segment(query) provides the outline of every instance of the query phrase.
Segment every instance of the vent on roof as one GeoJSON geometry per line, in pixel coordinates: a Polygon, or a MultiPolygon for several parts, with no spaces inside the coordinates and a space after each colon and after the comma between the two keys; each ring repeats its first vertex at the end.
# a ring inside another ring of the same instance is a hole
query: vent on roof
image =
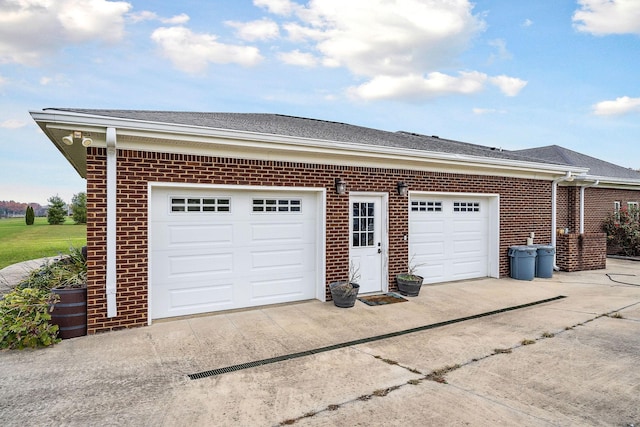
{"type": "Polygon", "coordinates": [[[436,138],[439,139],[439,136],[437,135],[432,135],[432,138],[436,138]]]}

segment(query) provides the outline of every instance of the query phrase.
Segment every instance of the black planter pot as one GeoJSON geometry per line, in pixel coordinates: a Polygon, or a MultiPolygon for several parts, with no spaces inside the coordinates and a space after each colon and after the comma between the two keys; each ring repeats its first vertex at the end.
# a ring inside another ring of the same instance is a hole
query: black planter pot
{"type": "Polygon", "coordinates": [[[60,300],[50,308],[51,319],[49,322],[59,327],[58,334],[59,338],[64,339],[72,338],[87,335],[87,288],[55,288],[50,291],[60,297],[60,300]]]}
{"type": "Polygon", "coordinates": [[[357,296],[359,289],[359,284],[352,283],[349,288],[346,281],[340,281],[338,282],[334,282],[329,285],[333,301],[335,306],[342,308],[349,308],[354,306],[357,296]]]}
{"type": "Polygon", "coordinates": [[[419,295],[420,290],[424,279],[421,276],[404,274],[396,274],[396,280],[398,287],[399,292],[404,296],[414,297],[419,295]]]}

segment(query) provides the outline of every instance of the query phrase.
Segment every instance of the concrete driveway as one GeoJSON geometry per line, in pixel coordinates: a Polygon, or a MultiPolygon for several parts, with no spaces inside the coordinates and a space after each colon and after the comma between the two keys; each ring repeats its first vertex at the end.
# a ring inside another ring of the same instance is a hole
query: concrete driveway
{"type": "Polygon", "coordinates": [[[554,278],[529,281],[485,279],[422,287],[421,295],[406,302],[383,306],[368,306],[358,301],[353,309],[338,309],[331,304],[315,301],[162,322],[147,327],[72,339],[45,350],[0,352],[0,425],[107,425],[148,426],[205,425],[272,426],[276,425],[323,426],[525,425],[529,426],[582,425],[640,426],[640,263],[609,259],[607,270],[575,273],[555,273],[554,278]],[[375,340],[268,364],[195,379],[189,375],[446,321],[561,296],[566,298],[383,339],[375,340]]]}

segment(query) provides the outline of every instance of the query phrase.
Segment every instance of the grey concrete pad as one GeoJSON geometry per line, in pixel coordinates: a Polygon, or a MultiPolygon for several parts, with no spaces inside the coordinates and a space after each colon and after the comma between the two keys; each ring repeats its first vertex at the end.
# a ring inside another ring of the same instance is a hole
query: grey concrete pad
{"type": "Polygon", "coordinates": [[[575,273],[556,273],[553,278],[530,281],[483,279],[423,287],[420,296],[403,303],[373,307],[358,302],[353,309],[338,309],[331,304],[314,301],[159,322],[151,326],[67,340],[48,349],[0,352],[0,424],[11,426],[34,425],[168,425],[277,425],[286,421],[301,425],[615,425],[640,424],[640,370],[640,287],[613,282],[605,273],[617,273],[630,284],[640,273],[640,263],[613,259],[606,270],[575,273]],[[186,375],[397,331],[566,294],[566,299],[437,328],[192,381],[186,375]],[[455,364],[463,365],[447,374],[448,385],[423,379],[428,372],[455,364]],[[495,349],[513,349],[510,354],[495,354],[495,349]],[[619,311],[623,319],[601,316],[619,311]],[[536,340],[534,345],[521,346],[523,339],[536,340]],[[546,331],[555,334],[552,338],[541,338],[546,331]]]}

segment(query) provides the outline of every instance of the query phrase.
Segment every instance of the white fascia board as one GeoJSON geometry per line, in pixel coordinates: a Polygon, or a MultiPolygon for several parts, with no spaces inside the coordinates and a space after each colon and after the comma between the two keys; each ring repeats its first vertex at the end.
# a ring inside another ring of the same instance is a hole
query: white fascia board
{"type": "MultiPolygon", "coordinates": [[[[370,158],[413,163],[420,162],[441,163],[446,166],[469,167],[473,169],[506,170],[524,172],[526,176],[533,174],[540,179],[547,179],[570,172],[575,175],[587,173],[588,169],[576,167],[514,160],[481,157],[366,144],[251,132],[198,126],[126,119],[55,110],[38,112],[30,112],[36,123],[47,122],[47,127],[54,127],[62,129],[77,129],[81,126],[90,132],[99,132],[100,128],[115,127],[119,135],[182,142],[178,150],[170,151],[191,154],[186,144],[212,144],[238,147],[237,141],[242,141],[241,150],[250,150],[302,152],[312,153],[316,158],[323,154],[331,154],[348,157],[370,158]]],[[[118,145],[123,149],[136,148],[148,151],[158,150],[160,144],[150,144],[146,149],[142,147],[128,147],[124,140],[118,145]]],[[[94,140],[94,146],[100,146],[100,141],[94,140]]]]}
{"type": "Polygon", "coordinates": [[[589,182],[594,182],[599,181],[598,188],[625,189],[640,190],[640,179],[615,178],[609,177],[598,176],[590,175],[586,175],[583,180],[589,182]]]}

